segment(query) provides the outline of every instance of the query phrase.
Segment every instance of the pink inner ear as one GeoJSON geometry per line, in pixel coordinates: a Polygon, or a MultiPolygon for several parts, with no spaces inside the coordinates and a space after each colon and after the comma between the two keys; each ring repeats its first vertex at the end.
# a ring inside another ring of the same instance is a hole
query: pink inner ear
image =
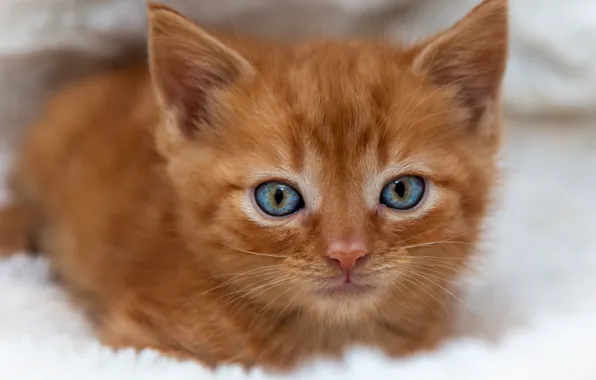
{"type": "Polygon", "coordinates": [[[165,108],[177,113],[177,124],[184,136],[192,136],[200,128],[209,124],[213,119],[213,112],[217,112],[217,90],[233,83],[243,74],[250,71],[250,65],[243,57],[211,35],[179,14],[162,7],[156,7],[150,15],[150,49],[149,54],[151,71],[155,87],[164,103],[165,108]]]}
{"type": "Polygon", "coordinates": [[[457,91],[456,99],[461,106],[465,108],[469,117],[469,121],[473,124],[478,123],[485,112],[489,102],[497,97],[500,84],[500,77],[497,68],[478,67],[477,69],[469,69],[466,67],[451,67],[447,66],[437,70],[433,73],[429,74],[440,86],[453,86],[457,91]]]}
{"type": "Polygon", "coordinates": [[[498,100],[501,83],[505,70],[507,57],[508,35],[508,15],[507,0],[485,0],[452,28],[432,38],[422,45],[415,62],[416,69],[427,73],[429,79],[439,87],[451,87],[457,91],[456,97],[460,106],[466,110],[472,124],[477,123],[486,111],[489,102],[498,100]]]}
{"type": "Polygon", "coordinates": [[[199,65],[192,67],[185,63],[179,62],[169,62],[168,72],[159,72],[161,88],[167,105],[175,107],[178,113],[178,125],[185,136],[192,137],[194,133],[198,131],[201,126],[208,125],[211,120],[211,101],[210,94],[217,88],[226,84],[230,80],[225,78],[232,78],[234,74],[230,72],[226,73],[224,68],[219,68],[219,72],[211,72],[200,67],[199,65]]]}

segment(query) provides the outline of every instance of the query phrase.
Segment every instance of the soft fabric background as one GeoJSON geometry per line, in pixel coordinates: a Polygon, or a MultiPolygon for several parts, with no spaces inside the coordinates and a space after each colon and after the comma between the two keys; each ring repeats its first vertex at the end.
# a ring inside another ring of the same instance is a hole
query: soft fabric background
{"type": "MultiPolygon", "coordinates": [[[[48,92],[57,85],[94,69],[135,46],[142,40],[145,30],[145,0],[0,0],[0,141],[22,130],[24,124],[34,117],[48,92]]],[[[532,118],[564,114],[568,117],[596,113],[596,23],[596,2],[591,0],[511,0],[512,36],[511,59],[505,87],[505,101],[507,112],[532,118]]],[[[192,0],[164,0],[205,25],[223,26],[241,31],[267,35],[279,38],[316,34],[339,35],[373,35],[386,34],[394,38],[419,38],[448,25],[462,16],[480,0],[192,0]]]]}
{"type": "MultiPolygon", "coordinates": [[[[506,111],[519,121],[508,121],[504,154],[505,178],[501,204],[489,225],[491,231],[477,275],[465,278],[466,295],[462,298],[459,325],[460,336],[435,353],[389,363],[374,353],[358,351],[348,358],[343,379],[382,378],[432,379],[596,379],[596,365],[592,358],[596,347],[596,200],[596,126],[590,116],[596,109],[596,2],[590,0],[512,0],[512,53],[505,88],[506,111]]],[[[140,0],[0,0],[0,145],[4,145],[6,163],[17,136],[27,121],[34,118],[46,95],[58,85],[95,70],[138,45],[144,35],[144,3],[140,0]]],[[[18,257],[0,262],[0,379],[147,379],[169,377],[179,379],[242,378],[241,370],[232,368],[213,375],[193,363],[173,363],[149,352],[138,357],[130,352],[115,353],[99,346],[79,314],[69,306],[64,294],[50,283],[45,262],[18,257]]],[[[414,39],[447,25],[465,13],[477,0],[168,0],[198,20],[211,25],[226,25],[260,34],[273,34],[279,38],[315,33],[339,35],[382,34],[414,39]]],[[[296,379],[340,377],[342,369],[329,363],[292,375],[296,379]]],[[[252,378],[266,377],[257,371],[252,378]]],[[[0,190],[0,200],[8,196],[0,190]]]]}

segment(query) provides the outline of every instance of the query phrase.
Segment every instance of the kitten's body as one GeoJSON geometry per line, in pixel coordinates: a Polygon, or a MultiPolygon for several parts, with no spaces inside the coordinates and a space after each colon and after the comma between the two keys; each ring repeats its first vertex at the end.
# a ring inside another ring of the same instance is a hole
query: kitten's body
{"type": "MultiPolygon", "coordinates": [[[[60,274],[72,288],[92,294],[92,313],[96,316],[106,312],[109,317],[102,321],[102,334],[109,343],[119,346],[130,345],[169,348],[180,353],[187,351],[186,345],[197,345],[188,348],[188,355],[197,355],[209,363],[228,361],[269,364],[283,363],[290,365],[307,354],[339,354],[349,342],[379,346],[379,340],[387,340],[386,348],[397,354],[404,354],[416,348],[429,348],[445,334],[448,326],[442,315],[433,315],[433,308],[442,312],[444,297],[435,299],[424,292],[413,297],[425,297],[429,307],[415,299],[407,301],[427,309],[408,314],[394,309],[395,316],[387,315],[387,326],[363,326],[359,324],[347,324],[343,327],[291,313],[279,315],[280,309],[263,310],[259,318],[254,318],[266,304],[248,302],[243,298],[222,307],[230,298],[230,289],[222,287],[205,294],[209,289],[217,287],[242,271],[224,270],[220,273],[231,275],[213,278],[213,271],[205,268],[209,259],[197,264],[178,234],[175,198],[172,188],[163,178],[165,162],[155,150],[152,131],[159,117],[145,65],[76,86],[53,101],[41,125],[35,127],[37,136],[28,147],[28,161],[34,164],[26,171],[36,179],[36,188],[43,189],[32,197],[49,209],[51,230],[44,230],[43,247],[50,252],[60,274]],[[83,98],[87,101],[79,114],[71,107],[72,100],[83,98]],[[206,342],[185,342],[187,336],[201,336],[206,342]],[[412,336],[406,340],[398,334],[403,327],[412,336]],[[292,352],[299,346],[301,353],[292,352]],[[136,321],[146,321],[146,327],[136,321]]],[[[245,253],[231,253],[230,260],[241,260],[245,253]]],[[[256,287],[265,284],[253,278],[256,287]]]]}
{"type": "Polygon", "coordinates": [[[394,356],[432,347],[448,333],[451,304],[450,286],[473,251],[494,179],[494,157],[498,144],[498,119],[495,110],[505,57],[502,49],[478,46],[479,56],[465,52],[475,72],[466,72],[466,61],[452,71],[450,45],[467,48],[461,30],[471,33],[489,20],[485,40],[505,44],[505,1],[489,0],[470,20],[416,48],[403,49],[386,43],[325,41],[279,46],[226,38],[226,47],[164,8],[153,8],[152,57],[153,86],[145,65],[91,79],[57,95],[26,141],[15,181],[21,204],[61,278],[88,310],[104,341],[115,346],[154,347],[173,354],[197,358],[209,364],[236,362],[286,368],[317,355],[338,355],[353,343],[377,347],[394,356]],[[336,270],[321,259],[330,245],[360,238],[370,259],[358,269],[375,291],[357,295],[320,293],[336,270]],[[251,209],[250,189],[262,179],[284,179],[302,190],[307,207],[285,220],[267,218],[251,209]],[[377,206],[379,188],[392,176],[407,174],[425,175],[429,184],[425,202],[413,211],[398,213],[377,206]],[[475,74],[485,81],[470,80],[468,74],[475,74]],[[482,69],[494,68],[488,77],[482,69]]]}

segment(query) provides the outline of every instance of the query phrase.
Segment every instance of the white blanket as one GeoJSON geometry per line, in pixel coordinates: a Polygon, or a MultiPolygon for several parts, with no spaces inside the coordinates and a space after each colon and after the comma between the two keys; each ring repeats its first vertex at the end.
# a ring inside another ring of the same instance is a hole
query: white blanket
{"type": "Polygon", "coordinates": [[[89,379],[124,380],[145,379],[279,379],[452,379],[463,380],[596,379],[596,361],[592,358],[596,348],[596,192],[596,129],[592,126],[559,125],[520,126],[509,128],[505,153],[506,171],[502,207],[492,221],[493,237],[486,246],[486,259],[480,276],[467,279],[467,295],[462,301],[460,336],[448,342],[438,351],[403,360],[390,361],[373,352],[355,349],[343,364],[319,363],[284,377],[259,371],[248,374],[236,367],[224,368],[217,372],[211,372],[194,363],[178,363],[150,351],[137,355],[130,351],[114,352],[99,345],[80,314],[70,306],[64,293],[49,282],[46,262],[19,256],[0,262],[0,379],[89,379]]]}

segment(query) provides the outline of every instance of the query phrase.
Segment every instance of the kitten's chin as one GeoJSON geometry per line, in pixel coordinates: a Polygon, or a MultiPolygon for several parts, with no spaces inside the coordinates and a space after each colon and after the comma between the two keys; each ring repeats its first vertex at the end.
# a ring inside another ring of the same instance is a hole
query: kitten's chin
{"type": "Polygon", "coordinates": [[[374,291],[366,291],[365,293],[360,290],[347,292],[345,290],[340,293],[320,295],[310,306],[311,309],[321,322],[325,324],[340,325],[351,325],[355,323],[359,323],[376,315],[378,307],[377,298],[374,291]]]}
{"type": "Polygon", "coordinates": [[[338,278],[325,281],[324,284],[318,285],[313,296],[313,301],[310,307],[323,321],[342,324],[359,322],[375,314],[378,307],[378,298],[381,292],[380,287],[372,281],[366,281],[364,278],[348,282],[343,279],[338,278]]]}
{"type": "Polygon", "coordinates": [[[338,297],[348,299],[369,296],[375,291],[375,287],[370,285],[364,284],[344,283],[339,285],[331,286],[326,286],[319,289],[318,294],[324,297],[338,297]]]}

